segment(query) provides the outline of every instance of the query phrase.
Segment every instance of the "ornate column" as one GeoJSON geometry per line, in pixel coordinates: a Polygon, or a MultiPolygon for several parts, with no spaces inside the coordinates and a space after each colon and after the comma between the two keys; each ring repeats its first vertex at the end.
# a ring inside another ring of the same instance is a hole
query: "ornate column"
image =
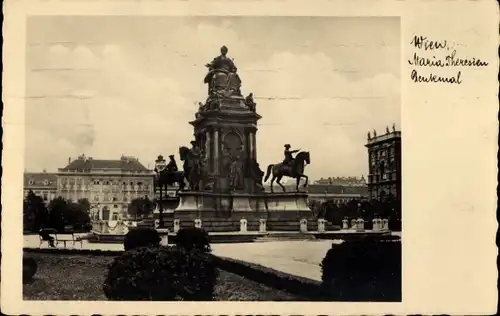
{"type": "Polygon", "coordinates": [[[219,174],[219,132],[216,128],[214,131],[214,172],[216,175],[219,174]]]}
{"type": "Polygon", "coordinates": [[[255,133],[254,131],[250,131],[248,135],[249,135],[249,142],[250,158],[255,159],[256,159],[256,146],[255,137],[255,133]]]}
{"type": "Polygon", "coordinates": [[[211,153],[211,149],[210,151],[211,145],[211,136],[209,131],[206,131],[205,134],[205,151],[207,159],[209,165],[208,166],[208,167],[210,171],[212,167],[211,164],[212,160],[211,153]]]}

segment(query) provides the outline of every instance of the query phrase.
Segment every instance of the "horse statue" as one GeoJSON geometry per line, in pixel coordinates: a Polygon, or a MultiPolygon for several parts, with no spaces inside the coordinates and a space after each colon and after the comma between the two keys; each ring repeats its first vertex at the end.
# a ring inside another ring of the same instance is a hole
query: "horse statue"
{"type": "Polygon", "coordinates": [[[202,179],[201,175],[201,171],[199,158],[197,159],[193,156],[190,149],[182,145],[179,149],[180,160],[184,162],[183,165],[183,170],[184,176],[188,183],[191,191],[198,191],[200,188],[200,183],[202,179]]]}
{"type": "Polygon", "coordinates": [[[171,186],[177,183],[178,185],[178,190],[176,191],[176,195],[179,191],[184,191],[185,187],[185,180],[184,182],[185,176],[184,171],[176,171],[172,172],[165,169],[161,171],[160,172],[158,176],[158,185],[164,188],[166,193],[167,189],[167,186],[171,186]]]}
{"type": "Polygon", "coordinates": [[[273,164],[269,165],[264,179],[264,182],[268,180],[269,177],[272,173],[272,177],[270,185],[271,192],[273,192],[273,184],[276,179],[277,184],[282,188],[284,193],[286,191],[284,186],[280,183],[281,179],[285,176],[297,179],[296,180],[296,189],[299,193],[299,185],[301,177],[307,179],[302,187],[306,187],[308,183],[308,176],[304,174],[305,164],[310,164],[310,156],[309,152],[299,152],[289,166],[283,163],[273,164]]]}

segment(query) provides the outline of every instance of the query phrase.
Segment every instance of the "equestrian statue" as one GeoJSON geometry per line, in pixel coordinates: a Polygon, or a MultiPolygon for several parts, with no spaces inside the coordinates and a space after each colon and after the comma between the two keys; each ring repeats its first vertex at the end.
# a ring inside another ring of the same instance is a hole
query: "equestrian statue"
{"type": "Polygon", "coordinates": [[[268,166],[264,181],[267,181],[272,173],[272,176],[270,186],[271,192],[273,192],[273,184],[276,179],[277,184],[282,188],[284,193],[286,191],[284,186],[280,183],[281,179],[285,176],[297,179],[296,180],[296,189],[299,193],[299,185],[301,177],[307,179],[302,187],[306,187],[308,183],[308,176],[304,174],[305,164],[310,164],[310,156],[309,152],[302,151],[298,150],[290,150],[290,145],[286,143],[284,153],[285,159],[280,163],[276,164],[272,164],[268,166]],[[295,153],[298,152],[298,153],[294,159],[292,154],[295,153]]]}
{"type": "Polygon", "coordinates": [[[177,183],[178,185],[178,189],[176,193],[185,189],[185,184],[184,180],[185,176],[183,171],[179,171],[176,163],[174,155],[169,155],[170,160],[166,167],[161,170],[157,170],[155,166],[155,170],[158,174],[158,185],[162,187],[167,191],[167,186],[171,186],[177,183]]]}

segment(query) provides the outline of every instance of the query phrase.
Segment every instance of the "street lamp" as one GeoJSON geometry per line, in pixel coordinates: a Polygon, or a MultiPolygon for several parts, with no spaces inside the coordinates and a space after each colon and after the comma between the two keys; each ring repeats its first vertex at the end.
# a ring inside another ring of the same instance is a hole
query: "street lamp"
{"type": "Polygon", "coordinates": [[[92,207],[92,216],[94,220],[98,220],[99,218],[99,208],[100,204],[98,203],[92,207]]]}
{"type": "Polygon", "coordinates": [[[160,175],[162,171],[166,168],[166,162],[162,155],[158,155],[158,156],[155,162],[155,172],[156,172],[158,176],[158,180],[157,182],[159,186],[160,193],[159,202],[159,228],[163,227],[163,217],[162,196],[162,185],[160,182],[160,175]]]}

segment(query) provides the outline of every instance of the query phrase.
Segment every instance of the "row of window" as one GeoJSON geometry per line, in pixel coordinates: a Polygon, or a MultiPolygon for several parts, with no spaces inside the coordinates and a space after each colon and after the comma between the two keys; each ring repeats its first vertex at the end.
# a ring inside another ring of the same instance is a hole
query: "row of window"
{"type": "Polygon", "coordinates": [[[98,185],[130,185],[132,186],[137,185],[141,185],[145,184],[141,181],[130,181],[110,180],[94,179],[90,181],[84,181],[87,179],[79,178],[75,178],[77,179],[71,178],[67,179],[62,177],[61,182],[63,184],[79,184],[92,183],[98,185]]]}
{"type": "MultiPolygon", "coordinates": [[[[44,180],[43,183],[44,185],[48,185],[52,183],[48,180],[44,180]]],[[[35,181],[33,180],[29,180],[28,183],[30,185],[34,185],[35,183],[35,181]]]]}
{"type": "MultiPolygon", "coordinates": [[[[126,189],[142,191],[145,190],[149,190],[150,186],[147,184],[143,185],[136,185],[135,187],[131,186],[126,186],[128,187],[122,186],[120,187],[115,185],[111,187],[102,187],[102,191],[103,190],[107,191],[116,190],[126,190],[126,189]]],[[[61,183],[60,188],[62,190],[66,188],[81,189],[85,190],[87,189],[91,189],[95,191],[100,191],[101,187],[96,187],[91,185],[87,186],[78,184],[74,185],[66,184],[62,184],[61,183]]]]}

